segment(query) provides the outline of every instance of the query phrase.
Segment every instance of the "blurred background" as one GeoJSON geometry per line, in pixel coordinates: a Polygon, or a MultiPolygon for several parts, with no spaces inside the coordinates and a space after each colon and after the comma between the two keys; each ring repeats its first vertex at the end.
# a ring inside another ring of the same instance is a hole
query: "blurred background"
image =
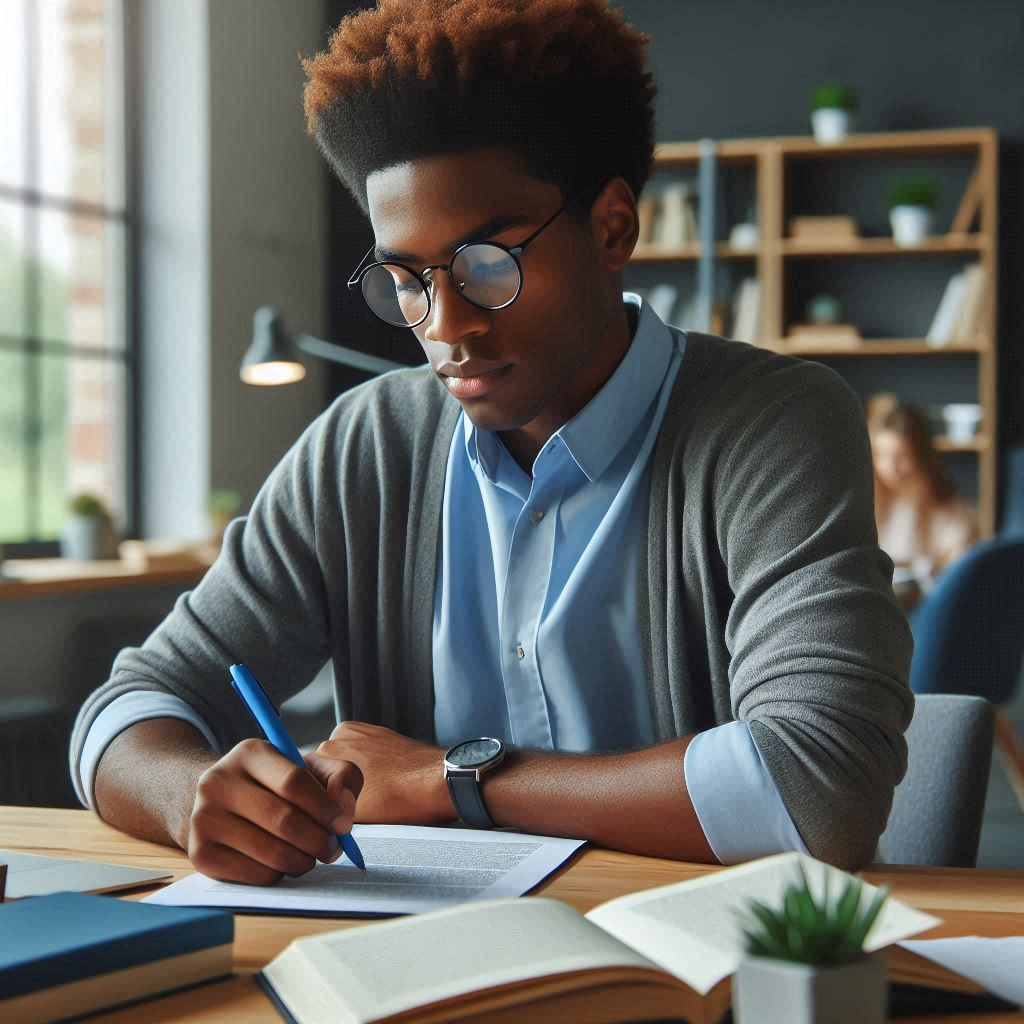
{"type": "MultiPolygon", "coordinates": [[[[73,804],[65,763],[67,726],[85,695],[104,680],[119,648],[140,642],[211,561],[225,520],[245,511],[268,472],[306,426],[337,394],[368,378],[367,370],[302,354],[305,378],[283,387],[252,387],[239,379],[258,308],[272,307],[279,327],[403,365],[422,361],[412,334],[378,322],[344,284],[372,241],[371,230],[304,132],[300,59],[322,49],[342,16],[365,5],[322,0],[0,0],[0,545],[0,803],[73,804]]],[[[870,417],[881,540],[897,564],[896,588],[923,645],[930,643],[926,608],[968,553],[1024,533],[1021,385],[1024,247],[1024,6],[1002,0],[924,0],[914,4],[727,0],[622,0],[614,5],[651,38],[651,66],[658,84],[658,166],[641,205],[642,239],[625,280],[671,322],[822,361],[839,371],[863,399],[870,417]]],[[[1007,769],[992,772],[980,863],[1024,867],[1024,819],[1007,769]]],[[[316,742],[333,721],[328,669],[286,709],[301,742],[316,742]]],[[[1002,681],[987,692],[1024,737],[1018,627],[1000,639],[1002,681]]]]}

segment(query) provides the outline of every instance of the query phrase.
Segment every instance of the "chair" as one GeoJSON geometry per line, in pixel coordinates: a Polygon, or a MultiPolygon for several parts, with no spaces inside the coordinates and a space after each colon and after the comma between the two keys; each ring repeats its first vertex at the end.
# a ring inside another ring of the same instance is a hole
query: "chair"
{"type": "Polygon", "coordinates": [[[1005,470],[1003,512],[999,530],[1000,536],[1024,536],[1024,444],[1015,444],[1010,447],[1007,454],[1005,470]]]}
{"type": "Polygon", "coordinates": [[[896,791],[888,824],[880,839],[876,858],[879,862],[936,866],[974,867],[976,863],[991,761],[995,716],[993,706],[981,697],[960,695],[928,695],[917,697],[914,715],[906,735],[908,750],[908,770],[896,791]]]}
{"type": "MultiPolygon", "coordinates": [[[[1024,657],[1024,536],[1001,536],[977,545],[943,572],[929,597],[915,611],[912,619],[915,647],[911,669],[911,687],[916,694],[960,693],[984,697],[998,707],[1009,702],[1017,686],[1024,657]]],[[[996,721],[997,748],[1010,781],[1024,809],[1024,756],[1006,712],[1000,709],[996,721]]]]}

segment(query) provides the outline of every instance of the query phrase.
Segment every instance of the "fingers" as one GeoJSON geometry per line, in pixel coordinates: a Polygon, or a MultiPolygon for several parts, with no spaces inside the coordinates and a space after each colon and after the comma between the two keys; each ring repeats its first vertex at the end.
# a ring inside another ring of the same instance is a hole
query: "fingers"
{"type": "MultiPolygon", "coordinates": [[[[250,739],[234,749],[245,748],[242,752],[247,772],[254,780],[287,803],[298,809],[325,831],[331,834],[338,832],[338,824],[346,825],[345,812],[309,772],[295,765],[264,741],[250,739]]],[[[270,804],[264,804],[267,810],[271,810],[270,804]]],[[[270,829],[276,834],[281,834],[275,829],[270,829]]]]}
{"type": "Polygon", "coordinates": [[[217,836],[219,841],[206,843],[196,851],[196,859],[192,862],[198,870],[223,880],[231,880],[260,885],[274,884],[284,875],[299,877],[314,867],[317,859],[256,825],[251,821],[220,808],[207,808],[200,812],[200,821],[206,834],[217,836]]]}
{"type": "Polygon", "coordinates": [[[345,817],[345,822],[339,822],[336,830],[338,834],[346,834],[350,829],[356,813],[357,798],[363,787],[364,779],[362,772],[358,765],[352,762],[312,753],[304,756],[311,773],[328,794],[329,799],[341,809],[345,817]]]}
{"type": "MultiPolygon", "coordinates": [[[[356,797],[337,781],[331,794],[305,769],[293,764],[262,740],[248,740],[236,746],[200,776],[190,822],[189,857],[198,870],[217,878],[261,885],[273,884],[285,874],[300,875],[311,869],[317,860],[330,862],[341,856],[336,833],[350,831],[356,797]]],[[[357,777],[346,771],[342,775],[347,781],[357,777]]]]}

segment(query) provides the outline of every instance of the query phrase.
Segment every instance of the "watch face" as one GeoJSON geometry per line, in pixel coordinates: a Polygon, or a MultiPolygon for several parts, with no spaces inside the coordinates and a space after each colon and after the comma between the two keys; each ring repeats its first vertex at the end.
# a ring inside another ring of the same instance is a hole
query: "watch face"
{"type": "Polygon", "coordinates": [[[448,762],[459,767],[477,767],[493,759],[502,750],[502,745],[499,740],[488,738],[481,738],[468,741],[453,748],[445,757],[448,762]]]}

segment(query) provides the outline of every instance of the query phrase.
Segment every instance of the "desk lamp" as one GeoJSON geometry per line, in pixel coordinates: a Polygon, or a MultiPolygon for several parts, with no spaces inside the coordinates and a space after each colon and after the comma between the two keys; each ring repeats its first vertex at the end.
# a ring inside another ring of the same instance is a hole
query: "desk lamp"
{"type": "Polygon", "coordinates": [[[254,317],[253,338],[240,366],[240,377],[246,384],[272,386],[292,383],[303,379],[306,372],[297,355],[298,350],[376,375],[401,368],[405,365],[303,334],[293,340],[285,329],[280,316],[271,306],[257,308],[254,317]]]}

